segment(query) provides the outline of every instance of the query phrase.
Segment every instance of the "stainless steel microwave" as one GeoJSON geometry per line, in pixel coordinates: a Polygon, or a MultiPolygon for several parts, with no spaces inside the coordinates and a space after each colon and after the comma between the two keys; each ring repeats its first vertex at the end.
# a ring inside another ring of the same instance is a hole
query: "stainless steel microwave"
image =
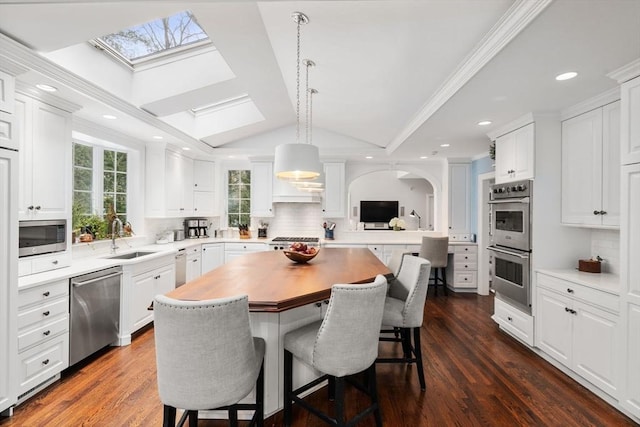
{"type": "Polygon", "coordinates": [[[19,257],[25,257],[50,253],[61,252],[67,250],[67,243],[66,220],[35,220],[31,221],[20,221],[19,226],[19,257]]]}

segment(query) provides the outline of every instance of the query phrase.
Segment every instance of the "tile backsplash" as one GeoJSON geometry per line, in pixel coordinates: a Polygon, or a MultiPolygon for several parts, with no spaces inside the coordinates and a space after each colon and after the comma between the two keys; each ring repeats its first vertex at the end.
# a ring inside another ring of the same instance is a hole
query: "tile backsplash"
{"type": "Polygon", "coordinates": [[[591,256],[593,257],[600,256],[604,260],[602,264],[602,272],[610,273],[618,275],[620,274],[620,237],[619,230],[593,230],[591,237],[591,256]]]}
{"type": "Polygon", "coordinates": [[[258,224],[261,220],[269,224],[268,231],[268,237],[271,238],[279,236],[308,237],[322,237],[324,231],[322,227],[323,220],[322,215],[322,205],[319,203],[275,203],[273,206],[274,212],[274,216],[270,218],[254,218],[253,224],[258,224]]]}

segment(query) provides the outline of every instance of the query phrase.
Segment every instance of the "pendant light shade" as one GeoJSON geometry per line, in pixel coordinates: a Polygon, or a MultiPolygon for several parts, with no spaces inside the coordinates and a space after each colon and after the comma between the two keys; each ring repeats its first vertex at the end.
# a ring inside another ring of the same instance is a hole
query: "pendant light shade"
{"type": "Polygon", "coordinates": [[[291,143],[289,144],[281,144],[275,148],[274,168],[274,172],[277,178],[286,180],[309,179],[314,179],[321,175],[322,167],[319,158],[319,152],[318,147],[310,144],[291,143]]]}

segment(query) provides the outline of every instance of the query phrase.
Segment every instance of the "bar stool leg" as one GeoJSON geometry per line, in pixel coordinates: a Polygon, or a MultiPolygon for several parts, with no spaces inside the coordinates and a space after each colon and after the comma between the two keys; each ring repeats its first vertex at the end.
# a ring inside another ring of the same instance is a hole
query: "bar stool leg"
{"type": "Polygon", "coordinates": [[[419,381],[421,386],[421,390],[424,391],[426,390],[426,385],[425,381],[423,365],[422,360],[421,343],[420,334],[420,327],[415,327],[417,328],[413,328],[414,336],[414,350],[416,358],[416,362],[418,373],[419,381]]]}
{"type": "Polygon", "coordinates": [[[441,268],[442,279],[444,288],[444,292],[445,296],[448,296],[448,289],[446,277],[446,270],[445,268],[441,268]]]}
{"type": "Polygon", "coordinates": [[[345,382],[344,377],[335,378],[335,417],[337,426],[345,426],[345,419],[344,402],[345,398],[344,394],[345,388],[345,382]]]}
{"type": "Polygon", "coordinates": [[[288,351],[284,349],[284,418],[283,422],[285,427],[290,427],[292,422],[292,400],[291,396],[292,390],[292,363],[293,355],[288,351]]]}
{"type": "Polygon", "coordinates": [[[376,376],[375,363],[373,363],[370,368],[368,368],[366,377],[367,377],[369,392],[372,402],[372,404],[376,406],[374,410],[374,415],[376,422],[376,427],[382,427],[382,420],[380,407],[378,399],[377,390],[377,383],[376,376]]]}

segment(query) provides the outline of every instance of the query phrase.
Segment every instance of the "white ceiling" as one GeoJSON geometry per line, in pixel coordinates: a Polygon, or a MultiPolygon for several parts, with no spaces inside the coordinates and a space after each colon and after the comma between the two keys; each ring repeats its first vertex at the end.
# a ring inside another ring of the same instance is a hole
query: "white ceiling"
{"type": "MultiPolygon", "coordinates": [[[[92,123],[124,133],[143,142],[151,142],[154,134],[177,146],[190,146],[198,153],[210,155],[270,155],[278,140],[295,137],[295,24],[290,16],[293,11],[303,11],[311,21],[302,28],[302,56],[317,63],[310,73],[311,86],[318,90],[313,106],[314,143],[320,146],[322,155],[361,158],[366,154],[388,161],[417,160],[420,156],[465,158],[486,154],[489,140],[486,134],[529,112],[556,112],[617,86],[606,74],[640,57],[640,0],[539,0],[289,1],[72,1],[0,1],[0,31],[74,74],[51,72],[51,66],[35,67],[33,58],[23,61],[14,55],[10,59],[32,70],[17,76],[24,87],[47,81],[61,89],[57,95],[80,106],[75,115],[84,130],[92,123]],[[150,72],[136,82],[135,76],[85,43],[90,39],[186,9],[191,10],[218,49],[205,59],[228,64],[227,71],[218,73],[194,61],[187,71],[164,75],[150,72]],[[185,110],[244,93],[249,95],[263,120],[220,133],[213,133],[216,126],[197,126],[186,119],[185,110]],[[575,80],[556,82],[554,76],[570,69],[580,73],[575,80]],[[101,115],[110,112],[120,119],[107,123],[101,115]],[[488,118],[494,124],[481,128],[475,123],[488,118]]],[[[10,60],[0,52],[0,61],[10,60]]]]}

